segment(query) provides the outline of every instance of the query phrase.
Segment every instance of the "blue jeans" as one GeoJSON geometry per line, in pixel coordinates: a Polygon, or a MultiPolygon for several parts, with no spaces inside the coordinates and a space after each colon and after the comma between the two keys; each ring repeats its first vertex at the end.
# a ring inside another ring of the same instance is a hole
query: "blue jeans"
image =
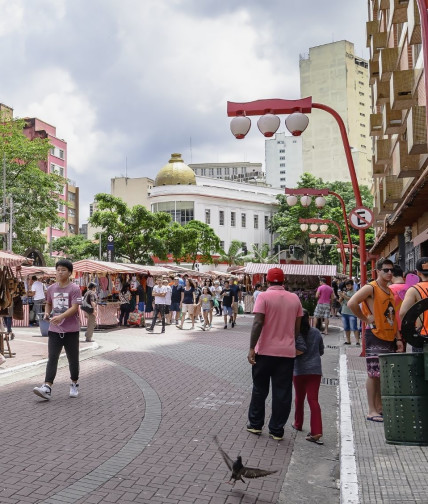
{"type": "Polygon", "coordinates": [[[270,383],[272,381],[272,412],[268,427],[271,433],[278,436],[283,436],[284,432],[284,426],[288,420],[291,409],[292,399],[292,388],[293,378],[294,358],[281,357],[260,355],[256,355],[256,364],[252,366],[253,389],[248,416],[249,424],[255,428],[262,428],[265,421],[265,402],[269,393],[270,383]]]}
{"type": "Polygon", "coordinates": [[[138,311],[140,312],[144,312],[145,307],[145,303],[143,302],[139,302],[138,305],[138,311]]]}
{"type": "Polygon", "coordinates": [[[348,314],[343,314],[342,312],[342,319],[344,331],[358,331],[357,318],[356,316],[348,314]]]}

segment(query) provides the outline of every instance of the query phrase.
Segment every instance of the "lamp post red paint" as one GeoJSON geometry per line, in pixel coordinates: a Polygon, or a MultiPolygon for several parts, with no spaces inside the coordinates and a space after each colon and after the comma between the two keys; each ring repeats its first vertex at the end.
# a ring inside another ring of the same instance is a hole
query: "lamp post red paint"
{"type": "Polygon", "coordinates": [[[342,263],[344,264],[343,273],[346,274],[346,253],[345,248],[349,249],[349,276],[352,277],[352,244],[348,238],[349,243],[345,245],[343,239],[342,231],[340,227],[339,223],[330,219],[314,218],[309,218],[305,219],[303,218],[299,218],[299,224],[330,224],[335,225],[338,231],[339,236],[338,241],[339,241],[342,259],[342,263]]]}
{"type": "MultiPolygon", "coordinates": [[[[272,99],[265,99],[249,102],[238,103],[232,102],[227,102],[227,115],[230,117],[262,115],[267,113],[272,114],[278,114],[309,113],[315,108],[322,110],[332,115],[338,124],[341,135],[344,148],[352,185],[355,196],[357,206],[362,206],[362,202],[360,190],[356,174],[345,126],[341,117],[335,110],[326,105],[312,102],[312,97],[308,97],[296,100],[272,99]]],[[[361,264],[361,269],[360,273],[361,281],[361,285],[365,284],[367,280],[365,230],[359,229],[359,252],[361,264]]],[[[301,132],[294,130],[292,135],[299,135],[301,132]]],[[[241,139],[246,135],[241,136],[241,139]]]]}

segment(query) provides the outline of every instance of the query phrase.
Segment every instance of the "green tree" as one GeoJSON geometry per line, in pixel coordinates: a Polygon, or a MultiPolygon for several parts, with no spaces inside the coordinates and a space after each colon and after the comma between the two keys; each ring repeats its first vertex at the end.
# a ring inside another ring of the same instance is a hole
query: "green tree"
{"type": "Polygon", "coordinates": [[[73,236],[68,236],[60,237],[53,241],[52,246],[52,250],[57,252],[71,260],[76,261],[93,257],[98,257],[99,249],[99,245],[87,239],[82,235],[75,235],[73,236]]]}
{"type": "Polygon", "coordinates": [[[199,221],[193,220],[186,224],[184,227],[187,233],[185,243],[183,243],[183,252],[188,261],[192,263],[192,269],[194,269],[197,261],[207,264],[213,263],[212,255],[218,252],[220,244],[220,241],[218,237],[210,226],[199,221]]]}
{"type": "MultiPolygon", "coordinates": [[[[58,205],[66,180],[59,175],[47,173],[40,168],[46,165],[49,150],[51,146],[48,139],[36,138],[30,140],[23,132],[26,120],[20,119],[15,119],[2,115],[0,119],[0,162],[1,172],[3,172],[3,164],[5,160],[6,172],[6,188],[0,182],[0,198],[12,198],[13,204],[13,229],[16,234],[13,243],[13,250],[18,253],[23,253],[28,247],[34,247],[43,250],[46,240],[43,234],[46,227],[51,226],[61,227],[61,220],[57,212],[58,205]]],[[[9,220],[6,214],[4,220],[9,220]]]]}
{"type": "Polygon", "coordinates": [[[252,253],[248,254],[242,258],[244,262],[263,263],[268,264],[276,262],[278,259],[277,254],[271,254],[269,244],[265,243],[261,245],[255,244],[252,245],[252,253]]]}
{"type": "Polygon", "coordinates": [[[242,250],[242,242],[237,240],[233,240],[230,245],[227,251],[220,249],[219,252],[220,256],[217,262],[226,263],[230,266],[235,265],[240,265],[244,264],[244,259],[245,255],[242,250]]]}
{"type": "MultiPolygon", "coordinates": [[[[152,255],[164,259],[168,251],[168,247],[164,239],[165,231],[171,220],[170,215],[162,212],[152,213],[139,204],[130,209],[122,199],[101,192],[94,197],[97,205],[97,209],[89,220],[93,226],[101,228],[103,237],[111,234],[114,238],[115,256],[119,259],[124,259],[134,263],[153,264],[152,255]]],[[[100,238],[99,233],[95,236],[100,238]]]]}
{"type": "MultiPolygon", "coordinates": [[[[285,249],[289,244],[300,245],[308,259],[314,262],[340,264],[340,257],[335,246],[321,248],[317,246],[312,246],[309,241],[309,233],[303,233],[300,228],[299,218],[316,218],[329,219],[335,221],[340,225],[344,241],[348,242],[344,223],[343,212],[338,198],[332,195],[326,197],[326,204],[324,208],[318,210],[313,203],[308,207],[304,207],[299,204],[291,207],[287,204],[285,195],[279,195],[277,198],[280,204],[278,212],[274,215],[271,221],[271,230],[278,235],[274,243],[285,249]]],[[[355,196],[351,182],[330,182],[326,183],[321,179],[305,172],[297,184],[297,188],[327,188],[339,194],[344,200],[347,215],[356,205],[355,196]]],[[[373,200],[369,190],[366,186],[360,186],[363,205],[372,208],[373,200]]],[[[359,232],[350,226],[351,239],[354,246],[359,247],[359,232]]],[[[374,240],[373,229],[368,229],[366,233],[366,242],[369,247],[374,240]]],[[[338,231],[334,225],[330,225],[326,233],[337,235],[338,231]]],[[[359,260],[354,256],[354,263],[359,260]]]]}

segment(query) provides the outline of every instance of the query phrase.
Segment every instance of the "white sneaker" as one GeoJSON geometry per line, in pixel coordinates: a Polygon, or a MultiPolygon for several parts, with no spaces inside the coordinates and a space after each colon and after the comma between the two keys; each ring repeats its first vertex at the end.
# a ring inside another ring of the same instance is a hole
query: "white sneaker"
{"type": "Polygon", "coordinates": [[[71,383],[70,386],[70,390],[69,397],[74,398],[76,398],[77,397],[79,392],[78,390],[79,384],[75,383],[71,383]]]}
{"type": "Polygon", "coordinates": [[[43,386],[33,388],[33,391],[36,395],[44,399],[49,400],[51,399],[51,387],[46,384],[41,385],[43,386]]]}

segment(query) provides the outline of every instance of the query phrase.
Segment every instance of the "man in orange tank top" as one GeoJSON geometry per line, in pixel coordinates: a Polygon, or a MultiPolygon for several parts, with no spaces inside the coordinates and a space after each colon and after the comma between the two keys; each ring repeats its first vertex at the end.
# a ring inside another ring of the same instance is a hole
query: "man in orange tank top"
{"type": "Polygon", "coordinates": [[[354,294],[348,302],[348,306],[355,315],[368,325],[365,333],[366,345],[366,360],[368,377],[366,383],[368,406],[367,420],[378,422],[383,422],[380,389],[380,377],[379,354],[396,352],[404,352],[403,342],[399,334],[397,322],[395,315],[394,297],[388,286],[392,278],[393,264],[391,260],[382,258],[377,263],[376,267],[378,276],[376,280],[367,284],[354,294]]]}
{"type": "MultiPolygon", "coordinates": [[[[408,289],[401,306],[400,313],[401,320],[404,316],[413,305],[419,301],[428,297],[428,257],[422,257],[417,261],[416,266],[417,273],[421,281],[419,282],[408,289]]],[[[421,334],[427,336],[428,334],[428,312],[424,312],[423,323],[423,327],[421,330],[421,334]]],[[[413,349],[414,351],[418,351],[420,349],[413,349]]]]}

